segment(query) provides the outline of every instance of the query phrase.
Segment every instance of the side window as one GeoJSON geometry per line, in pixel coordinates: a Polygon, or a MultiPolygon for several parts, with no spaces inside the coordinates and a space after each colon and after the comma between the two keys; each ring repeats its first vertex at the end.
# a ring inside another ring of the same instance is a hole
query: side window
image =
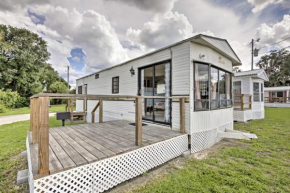
{"type": "Polygon", "coordinates": [[[219,107],[219,92],[218,88],[219,89],[218,85],[219,75],[219,70],[217,68],[211,67],[211,80],[210,85],[211,89],[209,90],[211,90],[210,94],[211,98],[211,109],[218,109],[219,107]]]}
{"type": "Polygon", "coordinates": [[[264,100],[264,93],[263,84],[262,82],[260,86],[261,90],[261,102],[265,101],[264,100]]]}
{"type": "Polygon", "coordinates": [[[78,94],[82,94],[82,86],[78,86],[78,94]]]}
{"type": "Polygon", "coordinates": [[[256,102],[260,102],[259,97],[260,99],[259,85],[259,83],[254,82],[253,85],[253,101],[256,102]]]}
{"type": "Polygon", "coordinates": [[[209,66],[205,64],[195,63],[195,109],[198,110],[208,110],[209,108],[209,66]]]}

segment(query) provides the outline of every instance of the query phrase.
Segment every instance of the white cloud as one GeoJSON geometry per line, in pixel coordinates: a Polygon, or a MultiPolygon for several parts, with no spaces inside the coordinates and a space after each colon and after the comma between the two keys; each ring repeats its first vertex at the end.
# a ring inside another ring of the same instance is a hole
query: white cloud
{"type": "Polygon", "coordinates": [[[153,0],[111,0],[114,1],[124,3],[129,5],[130,6],[134,6],[142,10],[155,12],[158,13],[164,13],[171,10],[173,8],[174,4],[177,0],[157,0],[159,1],[153,0]]]}
{"type": "MultiPolygon", "coordinates": [[[[258,45],[259,47],[268,46],[274,43],[290,37],[290,15],[284,15],[283,20],[274,24],[275,25],[270,26],[264,23],[260,25],[260,26],[256,31],[256,36],[257,38],[261,38],[260,42],[258,45]]],[[[290,39],[287,40],[282,42],[278,44],[275,44],[275,46],[280,47],[280,48],[288,46],[290,42],[290,39]]],[[[270,49],[269,47],[268,51],[270,49]]]]}
{"type": "MultiPolygon", "coordinates": [[[[193,27],[189,22],[186,16],[177,12],[172,12],[170,11],[164,14],[155,16],[152,21],[147,21],[149,22],[144,23],[142,30],[129,28],[126,34],[132,45],[137,45],[143,50],[153,50],[187,38],[188,38],[198,33],[193,33],[193,27]]],[[[206,32],[201,32],[209,35],[213,35],[212,31],[207,30],[206,32]]]]}
{"type": "Polygon", "coordinates": [[[254,8],[252,10],[253,13],[255,13],[259,12],[268,6],[272,4],[275,4],[283,2],[283,0],[248,0],[248,4],[249,2],[254,8]]]}

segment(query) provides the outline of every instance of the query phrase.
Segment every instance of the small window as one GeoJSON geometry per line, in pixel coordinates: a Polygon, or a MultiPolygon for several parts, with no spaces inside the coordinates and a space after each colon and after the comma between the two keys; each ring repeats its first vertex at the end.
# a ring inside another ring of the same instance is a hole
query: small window
{"type": "Polygon", "coordinates": [[[82,86],[78,86],[78,94],[82,94],[82,86]]]}
{"type": "Polygon", "coordinates": [[[98,79],[99,78],[99,74],[95,74],[95,79],[98,79]]]}
{"type": "Polygon", "coordinates": [[[119,77],[113,77],[112,80],[112,93],[114,94],[119,93],[119,77]]]}
{"type": "Polygon", "coordinates": [[[260,96],[259,87],[259,83],[255,83],[254,81],[253,86],[253,96],[254,94],[253,99],[254,102],[259,102],[260,100],[259,101],[260,96]]]}
{"type": "Polygon", "coordinates": [[[277,97],[283,97],[283,93],[284,92],[281,91],[277,92],[277,97]]]}
{"type": "Polygon", "coordinates": [[[264,100],[264,96],[263,85],[261,82],[261,102],[265,101],[264,100]]]}
{"type": "Polygon", "coordinates": [[[225,72],[220,70],[219,75],[219,88],[220,104],[220,108],[225,108],[227,107],[226,88],[226,74],[225,72]]]}

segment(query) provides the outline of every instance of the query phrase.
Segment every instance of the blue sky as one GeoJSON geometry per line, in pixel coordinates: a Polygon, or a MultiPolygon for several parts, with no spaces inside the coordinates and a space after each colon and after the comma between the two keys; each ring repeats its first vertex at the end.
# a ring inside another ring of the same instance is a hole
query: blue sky
{"type": "MultiPolygon", "coordinates": [[[[85,75],[117,64],[197,34],[202,33],[227,39],[243,62],[242,69],[249,70],[251,58],[249,42],[253,39],[261,38],[260,44],[256,44],[256,48],[267,46],[260,52],[266,52],[272,49],[279,49],[290,45],[290,41],[285,41],[274,46],[270,45],[285,38],[290,35],[290,0],[284,0],[180,0],[145,0],[141,1],[129,0],[100,0],[96,1],[90,0],[74,1],[62,0],[64,1],[52,0],[41,1],[33,0],[26,0],[18,1],[0,1],[0,23],[20,27],[24,27],[38,34],[46,40],[51,57],[49,61],[62,77],[66,77],[66,66],[71,66],[71,75],[70,84],[74,87],[76,79],[85,75]]],[[[260,60],[261,55],[254,60],[260,60]]]]}

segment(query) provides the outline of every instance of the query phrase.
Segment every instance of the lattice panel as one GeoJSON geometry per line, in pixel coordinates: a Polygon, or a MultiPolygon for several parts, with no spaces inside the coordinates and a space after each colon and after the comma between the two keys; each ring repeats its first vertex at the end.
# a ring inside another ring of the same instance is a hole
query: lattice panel
{"type": "Polygon", "coordinates": [[[42,178],[34,181],[35,192],[102,192],[111,188],[123,182],[139,175],[146,171],[166,162],[180,155],[184,151],[188,150],[188,136],[186,134],[161,142],[143,147],[133,151],[96,162],[62,172],[42,178]]]}
{"type": "Polygon", "coordinates": [[[213,145],[217,142],[217,129],[213,129],[211,130],[210,130],[194,133],[191,136],[191,153],[195,153],[207,148],[208,148],[213,145]]]}

